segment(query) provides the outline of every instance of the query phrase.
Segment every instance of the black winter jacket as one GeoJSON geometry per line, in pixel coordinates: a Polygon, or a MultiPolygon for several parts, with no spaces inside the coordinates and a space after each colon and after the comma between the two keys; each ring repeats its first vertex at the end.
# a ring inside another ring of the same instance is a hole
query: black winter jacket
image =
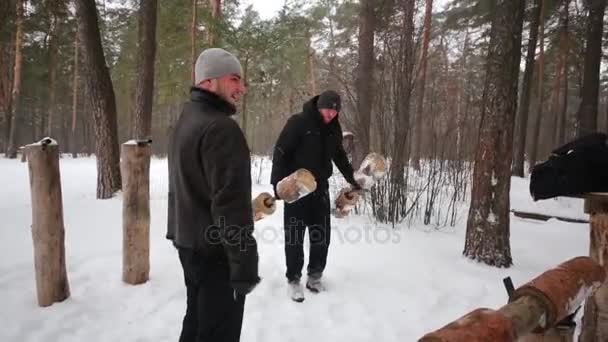
{"type": "Polygon", "coordinates": [[[318,95],[303,105],[303,112],[292,115],[288,120],[278,138],[273,153],[273,164],[271,176],[271,182],[275,188],[278,182],[299,168],[304,168],[310,171],[314,176],[319,190],[326,190],[328,186],[328,179],[333,174],[332,160],[349,183],[355,185],[353,170],[342,144],[342,130],[337,116],[327,124],[324,123],[321,115],[317,108],[318,95]]]}
{"type": "Polygon", "coordinates": [[[250,152],[244,136],[237,123],[229,117],[236,112],[234,106],[210,92],[194,88],[191,91],[191,100],[185,104],[171,138],[168,155],[169,177],[168,229],[167,236],[178,247],[198,250],[206,262],[228,263],[230,270],[230,279],[236,291],[245,293],[252,289],[259,281],[257,244],[252,234],[253,228],[251,197],[250,152]]]}

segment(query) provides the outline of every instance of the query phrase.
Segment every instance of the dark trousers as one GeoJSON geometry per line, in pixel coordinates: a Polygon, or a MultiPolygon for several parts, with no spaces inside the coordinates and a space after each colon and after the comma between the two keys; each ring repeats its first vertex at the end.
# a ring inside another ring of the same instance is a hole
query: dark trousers
{"type": "Polygon", "coordinates": [[[286,275],[288,281],[292,281],[299,280],[302,275],[302,270],[304,263],[304,256],[303,245],[306,228],[308,228],[308,232],[310,244],[309,261],[307,269],[309,276],[316,277],[320,277],[326,266],[331,231],[329,195],[327,189],[321,189],[291,204],[286,203],[284,209],[285,245],[286,264],[287,268],[286,275]]]}
{"type": "Polygon", "coordinates": [[[229,267],[228,263],[209,262],[204,260],[200,254],[191,249],[178,248],[179,256],[183,268],[187,293],[187,307],[179,342],[239,342],[244,309],[245,295],[236,295],[229,282],[229,267]]]}

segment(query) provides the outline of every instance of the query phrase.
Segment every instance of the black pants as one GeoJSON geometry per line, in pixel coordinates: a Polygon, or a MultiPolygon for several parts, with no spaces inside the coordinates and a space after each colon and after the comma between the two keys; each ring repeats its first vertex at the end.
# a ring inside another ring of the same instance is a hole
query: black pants
{"type": "Polygon", "coordinates": [[[330,212],[329,195],[327,189],[321,189],[291,204],[286,203],[284,211],[285,243],[286,266],[287,266],[286,276],[289,281],[299,280],[302,275],[302,270],[304,263],[304,254],[303,247],[305,231],[308,226],[310,244],[309,261],[307,269],[309,276],[320,277],[325,269],[330,241],[331,226],[330,223],[330,212]]]}
{"type": "Polygon", "coordinates": [[[198,253],[191,249],[178,248],[179,256],[183,268],[187,293],[187,307],[179,342],[239,342],[244,308],[245,296],[236,295],[229,282],[229,267],[228,263],[209,262],[204,260],[198,253]]]}

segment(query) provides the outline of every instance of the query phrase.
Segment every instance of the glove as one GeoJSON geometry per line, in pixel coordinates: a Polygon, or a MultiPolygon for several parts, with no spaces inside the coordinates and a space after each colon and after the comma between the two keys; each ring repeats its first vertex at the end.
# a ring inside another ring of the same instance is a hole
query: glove
{"type": "Polygon", "coordinates": [[[236,293],[244,296],[250,293],[257,285],[261,280],[261,278],[257,277],[255,278],[257,279],[250,281],[243,281],[245,280],[233,281],[232,280],[231,285],[236,293]]]}

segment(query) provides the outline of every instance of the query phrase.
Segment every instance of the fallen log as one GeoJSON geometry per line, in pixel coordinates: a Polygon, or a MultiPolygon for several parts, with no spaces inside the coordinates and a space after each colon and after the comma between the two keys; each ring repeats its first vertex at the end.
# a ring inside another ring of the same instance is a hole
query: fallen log
{"type": "Polygon", "coordinates": [[[440,329],[422,337],[418,342],[514,342],[532,333],[541,334],[547,332],[565,318],[573,313],[582,303],[588,297],[604,283],[606,275],[603,267],[588,257],[579,257],[570,260],[546,272],[514,291],[507,304],[498,310],[483,308],[477,309],[440,329]]]}
{"type": "Polygon", "coordinates": [[[553,218],[561,221],[573,223],[589,223],[589,220],[573,218],[566,217],[554,215],[548,215],[537,213],[520,211],[511,209],[511,212],[516,216],[522,218],[538,220],[546,221],[553,218]]]}

